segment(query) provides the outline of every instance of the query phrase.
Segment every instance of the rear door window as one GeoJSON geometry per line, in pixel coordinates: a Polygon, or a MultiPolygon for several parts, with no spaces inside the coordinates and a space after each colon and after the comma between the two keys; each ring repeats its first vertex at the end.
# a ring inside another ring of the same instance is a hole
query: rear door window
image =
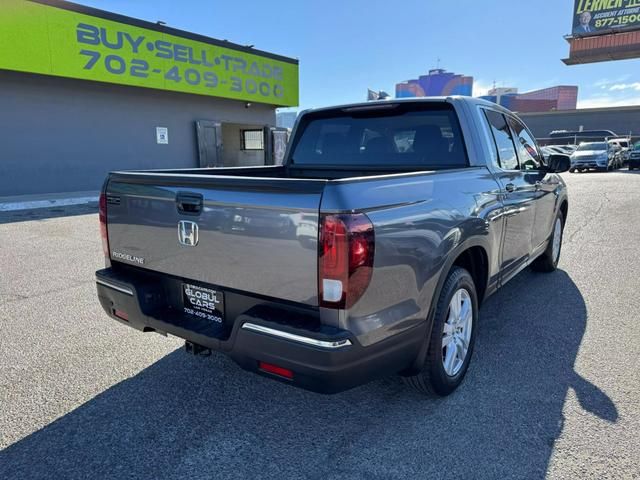
{"type": "Polygon", "coordinates": [[[519,166],[518,159],[511,131],[503,114],[492,110],[485,110],[485,114],[493,137],[498,154],[498,158],[500,167],[505,170],[518,170],[519,166]]]}
{"type": "Polygon", "coordinates": [[[300,166],[327,166],[350,167],[382,166],[432,169],[447,168],[458,168],[468,166],[467,156],[461,131],[455,111],[449,103],[404,103],[366,106],[310,113],[304,116],[299,127],[300,132],[294,140],[292,150],[292,164],[300,166]]]}

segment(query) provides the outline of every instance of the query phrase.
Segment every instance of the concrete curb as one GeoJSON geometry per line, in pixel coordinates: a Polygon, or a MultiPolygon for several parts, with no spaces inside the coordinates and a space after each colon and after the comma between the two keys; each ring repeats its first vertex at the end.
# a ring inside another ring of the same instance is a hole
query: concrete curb
{"type": "Polygon", "coordinates": [[[10,197],[0,197],[0,212],[6,212],[36,209],[86,204],[98,201],[99,196],[99,192],[84,192],[64,193],[45,195],[30,195],[10,197]]]}

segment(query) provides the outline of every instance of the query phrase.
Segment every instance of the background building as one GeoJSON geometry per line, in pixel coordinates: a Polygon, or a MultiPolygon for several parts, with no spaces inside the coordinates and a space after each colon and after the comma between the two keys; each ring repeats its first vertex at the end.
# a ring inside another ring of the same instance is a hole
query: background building
{"type": "Polygon", "coordinates": [[[524,93],[518,93],[516,88],[500,89],[496,89],[490,90],[486,96],[482,96],[481,98],[497,103],[515,112],[544,112],[560,110],[574,110],[577,106],[578,86],[556,86],[524,93]]]}
{"type": "Polygon", "coordinates": [[[427,75],[421,76],[417,79],[410,80],[396,84],[396,98],[424,97],[425,96],[437,96],[460,95],[471,96],[473,91],[473,77],[447,72],[442,69],[434,69],[429,71],[427,75]]]}
{"type": "Polygon", "coordinates": [[[620,136],[630,135],[635,139],[640,139],[640,106],[629,106],[627,107],[595,108],[589,108],[573,110],[531,113],[521,113],[520,117],[524,120],[536,138],[541,139],[546,139],[552,131],[565,130],[569,131],[592,130],[610,130],[620,136]]]}
{"type": "Polygon", "coordinates": [[[125,169],[179,168],[255,165],[276,163],[275,153],[282,151],[275,139],[281,132],[275,132],[277,106],[296,106],[298,102],[298,60],[59,0],[3,0],[0,21],[0,196],[99,190],[108,171],[125,169]]]}
{"type": "Polygon", "coordinates": [[[292,129],[295,123],[298,113],[296,110],[291,112],[278,112],[276,115],[276,126],[282,128],[292,129]]]}
{"type": "Polygon", "coordinates": [[[382,90],[378,90],[376,91],[371,89],[367,89],[367,93],[366,98],[367,101],[373,101],[389,99],[391,97],[387,92],[382,90]]]}
{"type": "Polygon", "coordinates": [[[518,95],[518,88],[512,87],[497,87],[499,88],[494,87],[493,89],[489,90],[487,96],[481,98],[491,98],[495,103],[502,104],[502,97],[505,96],[518,95]]]}

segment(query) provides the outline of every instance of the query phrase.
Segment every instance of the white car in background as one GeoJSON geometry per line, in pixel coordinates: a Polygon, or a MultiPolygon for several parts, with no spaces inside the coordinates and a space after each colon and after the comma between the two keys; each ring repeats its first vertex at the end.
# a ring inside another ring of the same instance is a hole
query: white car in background
{"type": "Polygon", "coordinates": [[[631,143],[629,139],[625,138],[617,138],[608,140],[608,143],[616,148],[619,159],[620,166],[622,166],[628,161],[630,152],[631,143]]]}

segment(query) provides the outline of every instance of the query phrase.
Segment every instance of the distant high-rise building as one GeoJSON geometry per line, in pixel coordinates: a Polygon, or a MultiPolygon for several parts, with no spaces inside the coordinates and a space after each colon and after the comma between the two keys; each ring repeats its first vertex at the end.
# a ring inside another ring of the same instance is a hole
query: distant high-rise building
{"type": "Polygon", "coordinates": [[[373,91],[375,90],[368,89],[367,94],[367,101],[371,101],[384,100],[390,98],[390,95],[386,92],[382,90],[378,91],[373,91]]]}
{"type": "Polygon", "coordinates": [[[448,72],[442,69],[434,69],[429,71],[427,75],[421,76],[417,79],[410,80],[396,84],[396,98],[405,98],[431,96],[439,96],[460,95],[471,96],[473,89],[473,77],[448,72]]]}
{"type": "Polygon", "coordinates": [[[573,110],[577,108],[578,86],[555,86],[543,89],[520,94],[517,93],[517,89],[493,89],[488,92],[488,95],[481,98],[497,103],[513,111],[524,113],[544,112],[558,110],[573,110]],[[513,93],[506,90],[515,90],[513,93]]]}
{"type": "Polygon", "coordinates": [[[293,111],[291,112],[278,112],[276,115],[276,126],[284,128],[292,129],[295,123],[298,113],[299,112],[293,111]]]}
{"type": "Polygon", "coordinates": [[[518,88],[512,87],[494,87],[488,91],[488,96],[496,97],[495,103],[500,104],[503,96],[514,95],[518,95],[518,88]]]}

